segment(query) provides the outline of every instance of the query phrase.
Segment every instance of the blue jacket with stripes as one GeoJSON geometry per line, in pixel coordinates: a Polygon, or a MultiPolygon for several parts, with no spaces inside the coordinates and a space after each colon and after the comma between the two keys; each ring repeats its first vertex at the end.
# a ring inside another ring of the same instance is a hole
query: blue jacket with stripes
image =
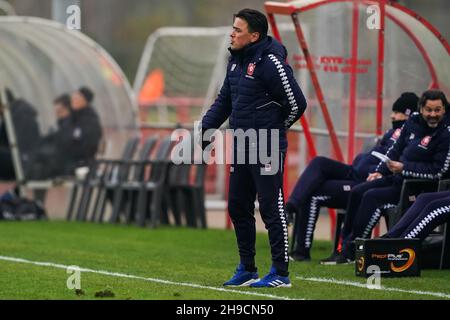
{"type": "Polygon", "coordinates": [[[371,154],[374,151],[384,154],[386,154],[389,149],[396,141],[400,137],[401,133],[401,128],[392,128],[387,131],[379,142],[366,153],[361,153],[353,160],[352,165],[352,169],[359,181],[364,182],[367,178],[369,174],[375,172],[376,169],[379,163],[379,159],[371,154]]]}
{"type": "MultiPolygon", "coordinates": [[[[400,136],[386,154],[392,160],[402,162],[404,166],[401,174],[396,174],[396,181],[400,182],[405,178],[436,179],[447,177],[450,164],[450,129],[447,125],[447,119],[442,120],[436,128],[429,127],[420,113],[414,113],[405,124],[403,128],[400,136]]],[[[376,170],[384,175],[391,173],[384,162],[380,162],[376,170]]]]}
{"type": "Polygon", "coordinates": [[[231,129],[278,129],[280,150],[285,151],[287,147],[286,130],[298,120],[306,109],[306,100],[293,75],[292,69],[285,61],[287,57],[287,49],[272,37],[268,36],[263,39],[238,51],[229,49],[231,53],[224,82],[217,98],[202,120],[202,131],[209,129],[218,129],[228,117],[231,129]]]}

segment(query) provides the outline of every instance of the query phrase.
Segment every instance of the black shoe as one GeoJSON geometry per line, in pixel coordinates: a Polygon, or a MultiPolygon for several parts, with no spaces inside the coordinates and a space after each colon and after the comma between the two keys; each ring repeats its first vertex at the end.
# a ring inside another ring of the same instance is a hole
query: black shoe
{"type": "Polygon", "coordinates": [[[325,265],[330,265],[345,264],[349,264],[353,262],[353,261],[344,256],[342,253],[333,252],[331,256],[325,259],[321,260],[320,259],[320,264],[325,265]]]}
{"type": "Polygon", "coordinates": [[[327,258],[323,259],[319,261],[320,264],[325,265],[335,264],[337,258],[339,254],[338,252],[334,252],[327,258]]]}
{"type": "Polygon", "coordinates": [[[307,262],[311,261],[311,258],[309,254],[305,255],[304,255],[297,253],[294,252],[289,255],[290,260],[292,261],[303,262],[307,262]]]}

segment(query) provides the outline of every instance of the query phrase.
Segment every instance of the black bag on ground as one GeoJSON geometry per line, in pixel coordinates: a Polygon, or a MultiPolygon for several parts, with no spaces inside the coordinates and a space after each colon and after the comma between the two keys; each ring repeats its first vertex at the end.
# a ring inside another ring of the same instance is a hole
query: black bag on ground
{"type": "Polygon", "coordinates": [[[8,192],[0,197],[0,220],[20,221],[41,220],[46,220],[47,218],[46,213],[44,208],[40,202],[24,198],[18,196],[12,192],[8,192]]]}

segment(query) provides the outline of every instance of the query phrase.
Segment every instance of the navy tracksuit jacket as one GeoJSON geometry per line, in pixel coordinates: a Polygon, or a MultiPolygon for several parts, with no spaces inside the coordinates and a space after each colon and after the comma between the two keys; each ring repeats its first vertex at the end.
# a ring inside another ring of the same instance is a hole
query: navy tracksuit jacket
{"type": "Polygon", "coordinates": [[[395,224],[384,237],[387,238],[417,238],[424,239],[438,226],[449,220],[450,216],[450,191],[442,191],[444,192],[426,193],[420,194],[412,206],[405,213],[398,223],[395,224]]]}
{"type": "Polygon", "coordinates": [[[377,167],[376,171],[384,174],[383,178],[361,184],[354,188],[350,194],[343,230],[343,252],[346,257],[354,259],[354,247],[353,240],[358,237],[369,238],[372,230],[385,210],[396,206],[399,201],[403,178],[440,179],[447,173],[450,163],[450,134],[446,119],[442,120],[436,128],[430,128],[420,114],[414,113],[405,124],[400,136],[386,155],[392,160],[402,162],[404,166],[403,171],[399,174],[384,176],[390,173],[385,163],[381,162],[377,167]]]}
{"type": "MultiPolygon", "coordinates": [[[[277,129],[279,134],[279,148],[277,156],[281,163],[276,174],[268,175],[261,174],[261,169],[268,169],[259,160],[257,164],[235,164],[231,166],[228,203],[228,208],[236,233],[241,263],[249,269],[254,267],[256,234],[254,212],[254,203],[257,193],[262,218],[269,233],[273,265],[281,275],[288,273],[288,236],[287,223],[284,211],[284,202],[282,184],[282,162],[287,147],[286,130],[300,118],[306,107],[306,101],[302,92],[294,78],[292,70],[286,63],[287,51],[279,42],[269,36],[238,51],[230,50],[231,54],[224,82],[217,99],[202,119],[202,131],[219,128],[228,117],[231,129],[277,129]]],[[[234,155],[241,152],[248,154],[262,146],[247,145],[243,146],[234,146],[234,155]]]]}
{"type": "Polygon", "coordinates": [[[400,121],[395,123],[394,128],[387,131],[381,140],[367,153],[360,153],[353,161],[351,166],[325,157],[315,157],[304,171],[295,186],[289,198],[288,203],[296,209],[295,222],[293,234],[294,240],[294,252],[308,257],[312,245],[313,235],[321,206],[332,208],[345,208],[351,189],[356,185],[366,181],[368,174],[374,172],[380,160],[371,154],[372,150],[385,154],[400,135],[401,131],[401,126],[405,121],[400,121]]]}

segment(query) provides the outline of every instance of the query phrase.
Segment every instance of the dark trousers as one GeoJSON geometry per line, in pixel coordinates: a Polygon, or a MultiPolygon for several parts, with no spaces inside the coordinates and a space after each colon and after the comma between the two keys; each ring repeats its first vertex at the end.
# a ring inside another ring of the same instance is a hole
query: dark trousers
{"type": "Polygon", "coordinates": [[[313,240],[313,236],[321,207],[325,207],[338,209],[342,209],[346,207],[351,188],[357,184],[357,182],[350,180],[328,180],[322,184],[304,205],[302,205],[298,211],[295,219],[294,234],[295,243],[294,248],[294,252],[303,255],[309,255],[313,240]]]}
{"type": "Polygon", "coordinates": [[[327,180],[356,180],[351,166],[325,157],[318,156],[311,161],[305,169],[297,182],[289,198],[288,202],[298,208],[308,202],[311,198],[322,186],[327,180]]]}
{"type": "Polygon", "coordinates": [[[373,229],[386,209],[396,206],[399,200],[402,185],[400,179],[394,180],[394,176],[388,176],[372,181],[363,183],[353,188],[350,194],[344,225],[342,233],[343,239],[343,254],[349,258],[353,259],[354,255],[354,247],[353,240],[357,238],[369,238],[373,229]]]}
{"type": "Polygon", "coordinates": [[[351,188],[361,182],[355,175],[351,166],[331,159],[319,156],[313,159],[303,172],[296,184],[292,193],[287,201],[297,209],[296,213],[294,231],[294,251],[299,254],[308,255],[312,244],[314,232],[320,209],[323,206],[331,208],[345,208],[351,188]]]}
{"type": "Polygon", "coordinates": [[[273,265],[280,274],[288,272],[288,236],[287,221],[284,210],[283,179],[283,173],[284,155],[280,154],[280,168],[274,175],[261,174],[265,169],[264,164],[236,164],[231,166],[229,189],[228,210],[235,229],[241,263],[245,265],[255,265],[255,251],[256,231],[254,213],[254,202],[258,194],[259,209],[262,219],[268,232],[273,265]]]}
{"type": "Polygon", "coordinates": [[[443,191],[445,192],[426,193],[419,195],[413,205],[408,209],[399,222],[393,226],[385,236],[389,238],[417,238],[424,239],[438,226],[447,221],[450,217],[450,191],[443,191]]]}

